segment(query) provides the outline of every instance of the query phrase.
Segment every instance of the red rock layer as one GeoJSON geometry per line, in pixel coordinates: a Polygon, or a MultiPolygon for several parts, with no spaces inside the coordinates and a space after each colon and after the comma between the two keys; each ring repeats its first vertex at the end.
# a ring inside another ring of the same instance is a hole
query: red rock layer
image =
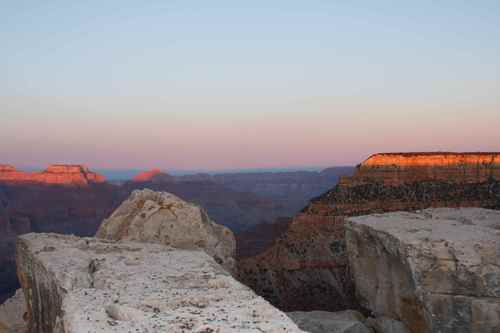
{"type": "Polygon", "coordinates": [[[353,177],[343,177],[337,186],[314,200],[293,220],[285,234],[278,238],[273,245],[254,257],[246,258],[239,262],[240,279],[258,293],[282,309],[289,311],[327,310],[334,311],[357,307],[345,252],[344,229],[345,216],[354,216],[395,211],[409,211],[432,207],[482,207],[500,209],[500,153],[393,153],[374,155],[358,166],[353,177]]]}
{"type": "Polygon", "coordinates": [[[91,183],[100,183],[105,182],[105,178],[101,175],[90,171],[87,167],[80,165],[50,165],[47,169],[42,172],[32,172],[34,173],[20,171],[9,165],[0,165],[0,182],[15,183],[37,183],[51,185],[68,185],[85,186],[91,183]]]}

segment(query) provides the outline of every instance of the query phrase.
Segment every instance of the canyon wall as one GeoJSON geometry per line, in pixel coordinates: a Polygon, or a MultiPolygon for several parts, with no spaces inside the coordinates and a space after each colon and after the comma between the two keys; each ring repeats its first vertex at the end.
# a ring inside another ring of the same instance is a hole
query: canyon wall
{"type": "Polygon", "coordinates": [[[286,233],[277,239],[274,244],[258,255],[239,261],[239,276],[241,280],[278,307],[287,311],[304,310],[323,310],[336,311],[359,306],[356,301],[345,248],[345,235],[344,222],[346,217],[397,211],[411,211],[432,207],[479,207],[500,209],[500,153],[393,153],[373,155],[357,167],[353,177],[343,177],[337,186],[312,201],[290,224],[286,233]]]}

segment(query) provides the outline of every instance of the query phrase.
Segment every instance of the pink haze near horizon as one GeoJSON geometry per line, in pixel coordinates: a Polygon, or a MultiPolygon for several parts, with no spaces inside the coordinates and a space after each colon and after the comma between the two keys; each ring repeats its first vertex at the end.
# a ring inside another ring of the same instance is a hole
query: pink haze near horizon
{"type": "Polygon", "coordinates": [[[161,98],[145,97],[86,98],[80,97],[50,98],[46,97],[28,98],[0,98],[3,111],[0,138],[0,155],[3,163],[10,163],[21,167],[45,165],[51,163],[83,163],[95,168],[146,168],[159,167],[164,169],[189,170],[197,169],[214,170],[249,168],[278,168],[312,166],[355,165],[375,152],[409,151],[500,151],[500,138],[498,110],[495,105],[486,105],[478,109],[475,105],[433,106],[421,106],[376,103],[338,102],[327,98],[243,105],[213,101],[200,101],[196,103],[175,103],[161,98]]]}

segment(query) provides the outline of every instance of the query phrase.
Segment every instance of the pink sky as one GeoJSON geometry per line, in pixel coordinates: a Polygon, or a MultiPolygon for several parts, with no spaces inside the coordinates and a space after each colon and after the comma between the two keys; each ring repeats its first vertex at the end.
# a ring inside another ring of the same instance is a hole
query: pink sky
{"type": "Polygon", "coordinates": [[[184,103],[158,98],[121,97],[9,98],[0,98],[2,110],[0,129],[0,163],[10,163],[20,167],[41,166],[51,163],[84,163],[94,168],[146,168],[159,167],[165,169],[219,169],[351,165],[359,163],[372,153],[398,151],[487,151],[500,150],[500,123],[497,105],[417,105],[370,103],[322,98],[243,104],[206,100],[184,103]]]}
{"type": "Polygon", "coordinates": [[[460,2],[416,1],[399,4],[376,1],[359,3],[354,1],[254,1],[243,4],[225,0],[216,2],[163,1],[89,0],[50,2],[7,1],[0,12],[2,49],[0,55],[0,163],[41,167],[49,163],[85,163],[94,168],[220,169],[342,165],[359,163],[372,153],[398,151],[499,151],[500,144],[500,1],[460,2]]]}

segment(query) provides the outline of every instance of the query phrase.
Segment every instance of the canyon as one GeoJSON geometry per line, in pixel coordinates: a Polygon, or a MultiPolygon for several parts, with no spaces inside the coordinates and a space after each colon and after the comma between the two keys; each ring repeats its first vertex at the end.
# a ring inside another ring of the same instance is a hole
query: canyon
{"type": "Polygon", "coordinates": [[[346,252],[345,231],[345,219],[349,217],[399,211],[414,211],[427,208],[448,207],[477,207],[500,209],[500,153],[391,153],[373,155],[357,166],[353,176],[341,178],[338,185],[310,202],[290,223],[286,232],[279,237],[263,252],[239,261],[239,279],[279,308],[288,311],[320,310],[335,311],[347,309],[364,310],[355,297],[355,289],[346,252]]]}
{"type": "MultiPolygon", "coordinates": [[[[151,329],[167,327],[172,330],[201,332],[228,331],[237,327],[239,331],[272,331],[284,323],[289,331],[322,333],[327,331],[379,333],[386,332],[494,332],[500,328],[500,297],[498,293],[500,225],[500,162],[496,153],[395,153],[374,155],[356,167],[354,175],[343,177],[335,187],[316,198],[292,219],[282,219],[273,227],[268,225],[246,230],[247,246],[259,249],[236,258],[236,240],[242,241],[227,228],[214,222],[202,207],[184,201],[174,194],[133,188],[174,186],[184,182],[168,180],[131,181],[119,186],[100,183],[74,187],[81,191],[109,187],[111,194],[119,193],[127,199],[114,205],[114,212],[103,219],[95,238],[32,233],[17,238],[15,263],[24,294],[24,300],[18,293],[0,308],[0,331],[9,325],[28,324],[28,332],[77,332],[84,330],[111,332],[117,329],[151,329]],[[1,319],[18,310],[26,299],[27,313],[11,323],[1,319]],[[219,290],[231,285],[231,297],[221,298],[219,290]],[[229,321],[226,312],[228,308],[236,309],[237,317],[229,321]],[[259,240],[259,230],[271,235],[259,240]],[[111,304],[109,295],[115,295],[111,304]]],[[[6,220],[11,205],[1,205],[0,218],[6,220]]],[[[72,187],[42,185],[46,188],[69,191],[72,187]]],[[[15,236],[12,225],[6,225],[5,230],[15,236]]],[[[31,232],[28,227],[18,233],[31,232]]]]}
{"type": "MultiPolygon", "coordinates": [[[[355,299],[361,306],[361,312],[351,309],[333,312],[325,311],[298,311],[283,313],[234,278],[234,236],[230,230],[213,222],[202,209],[169,193],[146,190],[133,192],[102,224],[96,236],[84,238],[68,235],[41,233],[30,233],[18,237],[16,244],[16,265],[22,288],[16,295],[0,306],[0,333],[66,333],[135,331],[140,332],[191,332],[202,333],[227,332],[394,333],[468,332],[472,333],[497,332],[500,327],[500,296],[498,286],[499,267],[500,211],[480,208],[434,208],[416,211],[375,214],[345,218],[345,251],[351,270],[355,299]]],[[[309,288],[308,281],[301,281],[305,289],[309,288]]]]}
{"type": "Polygon", "coordinates": [[[93,235],[104,218],[108,217],[122,200],[122,196],[118,195],[115,187],[106,183],[99,183],[83,186],[51,185],[36,183],[9,183],[0,183],[0,302],[13,293],[18,286],[18,282],[15,270],[15,241],[17,236],[31,232],[54,232],[66,234],[76,234],[82,236],[89,236],[93,235]]]}
{"type": "Polygon", "coordinates": [[[303,332],[283,313],[229,275],[234,266],[235,240],[230,230],[213,222],[202,209],[169,193],[146,190],[133,192],[100,227],[96,237],[83,238],[56,234],[30,233],[19,237],[16,246],[16,263],[22,290],[0,308],[0,333],[39,333],[43,332],[66,333],[135,331],[140,332],[196,332],[200,333],[229,332],[303,332]]]}
{"type": "MultiPolygon", "coordinates": [[[[13,294],[18,285],[15,269],[15,240],[17,236],[31,232],[52,232],[82,236],[93,236],[104,219],[108,218],[111,214],[134,190],[148,188],[159,191],[168,191],[183,199],[201,206],[214,221],[231,229],[241,241],[238,246],[238,253],[253,253],[269,243],[277,235],[265,232],[257,247],[250,234],[247,240],[245,231],[261,225],[265,228],[286,216],[292,216],[303,207],[303,203],[330,187],[337,181],[340,174],[349,172],[350,168],[333,168],[320,172],[284,172],[257,174],[237,174],[172,176],[157,169],[138,174],[134,179],[116,184],[105,181],[103,177],[84,166],[76,165],[53,165],[40,172],[24,172],[3,164],[0,168],[0,303],[13,294]],[[296,199],[288,201],[284,199],[287,193],[293,193],[296,199]],[[254,180],[260,185],[253,189],[249,186],[254,180]],[[300,196],[300,189],[310,188],[300,196]],[[221,179],[232,179],[225,185],[221,179]]],[[[257,235],[263,233],[257,228],[257,235]]]]}

